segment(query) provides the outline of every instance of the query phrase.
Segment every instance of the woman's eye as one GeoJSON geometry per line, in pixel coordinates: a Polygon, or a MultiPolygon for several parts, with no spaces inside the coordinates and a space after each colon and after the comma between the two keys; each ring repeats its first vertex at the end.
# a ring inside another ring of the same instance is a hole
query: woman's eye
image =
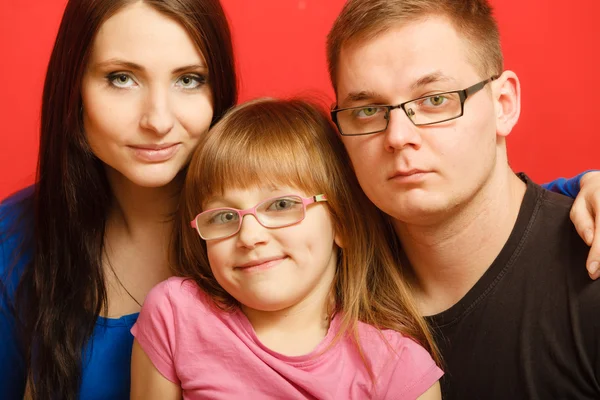
{"type": "Polygon", "coordinates": [[[108,76],[108,79],[110,83],[116,87],[121,88],[127,88],[131,87],[135,85],[135,82],[129,75],[121,73],[117,73],[119,74],[112,74],[108,76]]]}
{"type": "Polygon", "coordinates": [[[204,77],[199,75],[185,75],[178,79],[178,84],[182,87],[186,89],[193,89],[197,88],[205,83],[205,81],[206,81],[204,77]]]}

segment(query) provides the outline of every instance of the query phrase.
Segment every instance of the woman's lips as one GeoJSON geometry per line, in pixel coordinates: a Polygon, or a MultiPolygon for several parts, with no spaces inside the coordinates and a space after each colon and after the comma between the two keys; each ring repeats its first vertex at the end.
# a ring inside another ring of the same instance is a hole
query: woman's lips
{"type": "Polygon", "coordinates": [[[175,144],[155,145],[151,145],[129,146],[129,148],[133,150],[134,155],[139,159],[146,162],[154,163],[158,163],[167,161],[173,157],[178,151],[182,144],[179,143],[173,143],[175,144]]]}

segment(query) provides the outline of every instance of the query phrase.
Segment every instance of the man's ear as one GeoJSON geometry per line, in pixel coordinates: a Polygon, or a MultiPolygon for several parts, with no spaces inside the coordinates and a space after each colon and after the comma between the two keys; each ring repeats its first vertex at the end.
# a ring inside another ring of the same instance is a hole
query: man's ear
{"type": "Polygon", "coordinates": [[[502,73],[499,78],[492,82],[492,89],[496,113],[497,122],[496,125],[497,135],[505,137],[509,135],[519,118],[521,109],[521,95],[519,79],[515,73],[507,70],[502,73]]]}

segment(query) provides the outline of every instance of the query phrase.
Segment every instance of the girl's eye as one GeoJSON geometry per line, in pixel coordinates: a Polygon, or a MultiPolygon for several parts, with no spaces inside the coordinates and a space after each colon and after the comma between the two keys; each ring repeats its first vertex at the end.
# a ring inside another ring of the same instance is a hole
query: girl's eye
{"type": "Polygon", "coordinates": [[[177,84],[182,87],[186,89],[194,89],[199,87],[205,83],[206,81],[205,77],[204,77],[200,75],[184,75],[178,79],[177,84]]]}
{"type": "Polygon", "coordinates": [[[112,74],[108,76],[108,79],[111,84],[116,87],[121,88],[129,88],[135,86],[135,82],[129,75],[122,73],[118,73],[116,74],[112,74]]]}
{"type": "Polygon", "coordinates": [[[280,210],[284,210],[290,208],[291,203],[287,200],[282,199],[280,200],[279,200],[274,203],[275,209],[280,210]]]}
{"type": "Polygon", "coordinates": [[[225,224],[233,222],[236,222],[238,218],[238,214],[234,212],[230,211],[223,211],[225,212],[220,212],[214,215],[209,221],[213,224],[225,224]]]}
{"type": "Polygon", "coordinates": [[[269,206],[266,210],[273,211],[287,211],[293,209],[302,203],[300,203],[296,200],[288,198],[281,198],[274,200],[269,206]]]}

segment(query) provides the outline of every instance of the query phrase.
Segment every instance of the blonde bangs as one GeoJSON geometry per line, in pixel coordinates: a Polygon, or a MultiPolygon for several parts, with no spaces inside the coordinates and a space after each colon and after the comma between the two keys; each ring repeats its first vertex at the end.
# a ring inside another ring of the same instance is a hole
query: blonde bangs
{"type": "Polygon", "coordinates": [[[244,189],[271,185],[276,187],[285,186],[295,187],[311,195],[327,190],[327,168],[314,143],[309,140],[317,135],[310,115],[305,116],[291,113],[289,109],[293,104],[274,103],[270,100],[257,100],[237,108],[234,113],[226,115],[207,135],[190,167],[193,171],[187,175],[194,177],[193,188],[201,205],[209,196],[222,195],[227,189],[244,189]]]}

